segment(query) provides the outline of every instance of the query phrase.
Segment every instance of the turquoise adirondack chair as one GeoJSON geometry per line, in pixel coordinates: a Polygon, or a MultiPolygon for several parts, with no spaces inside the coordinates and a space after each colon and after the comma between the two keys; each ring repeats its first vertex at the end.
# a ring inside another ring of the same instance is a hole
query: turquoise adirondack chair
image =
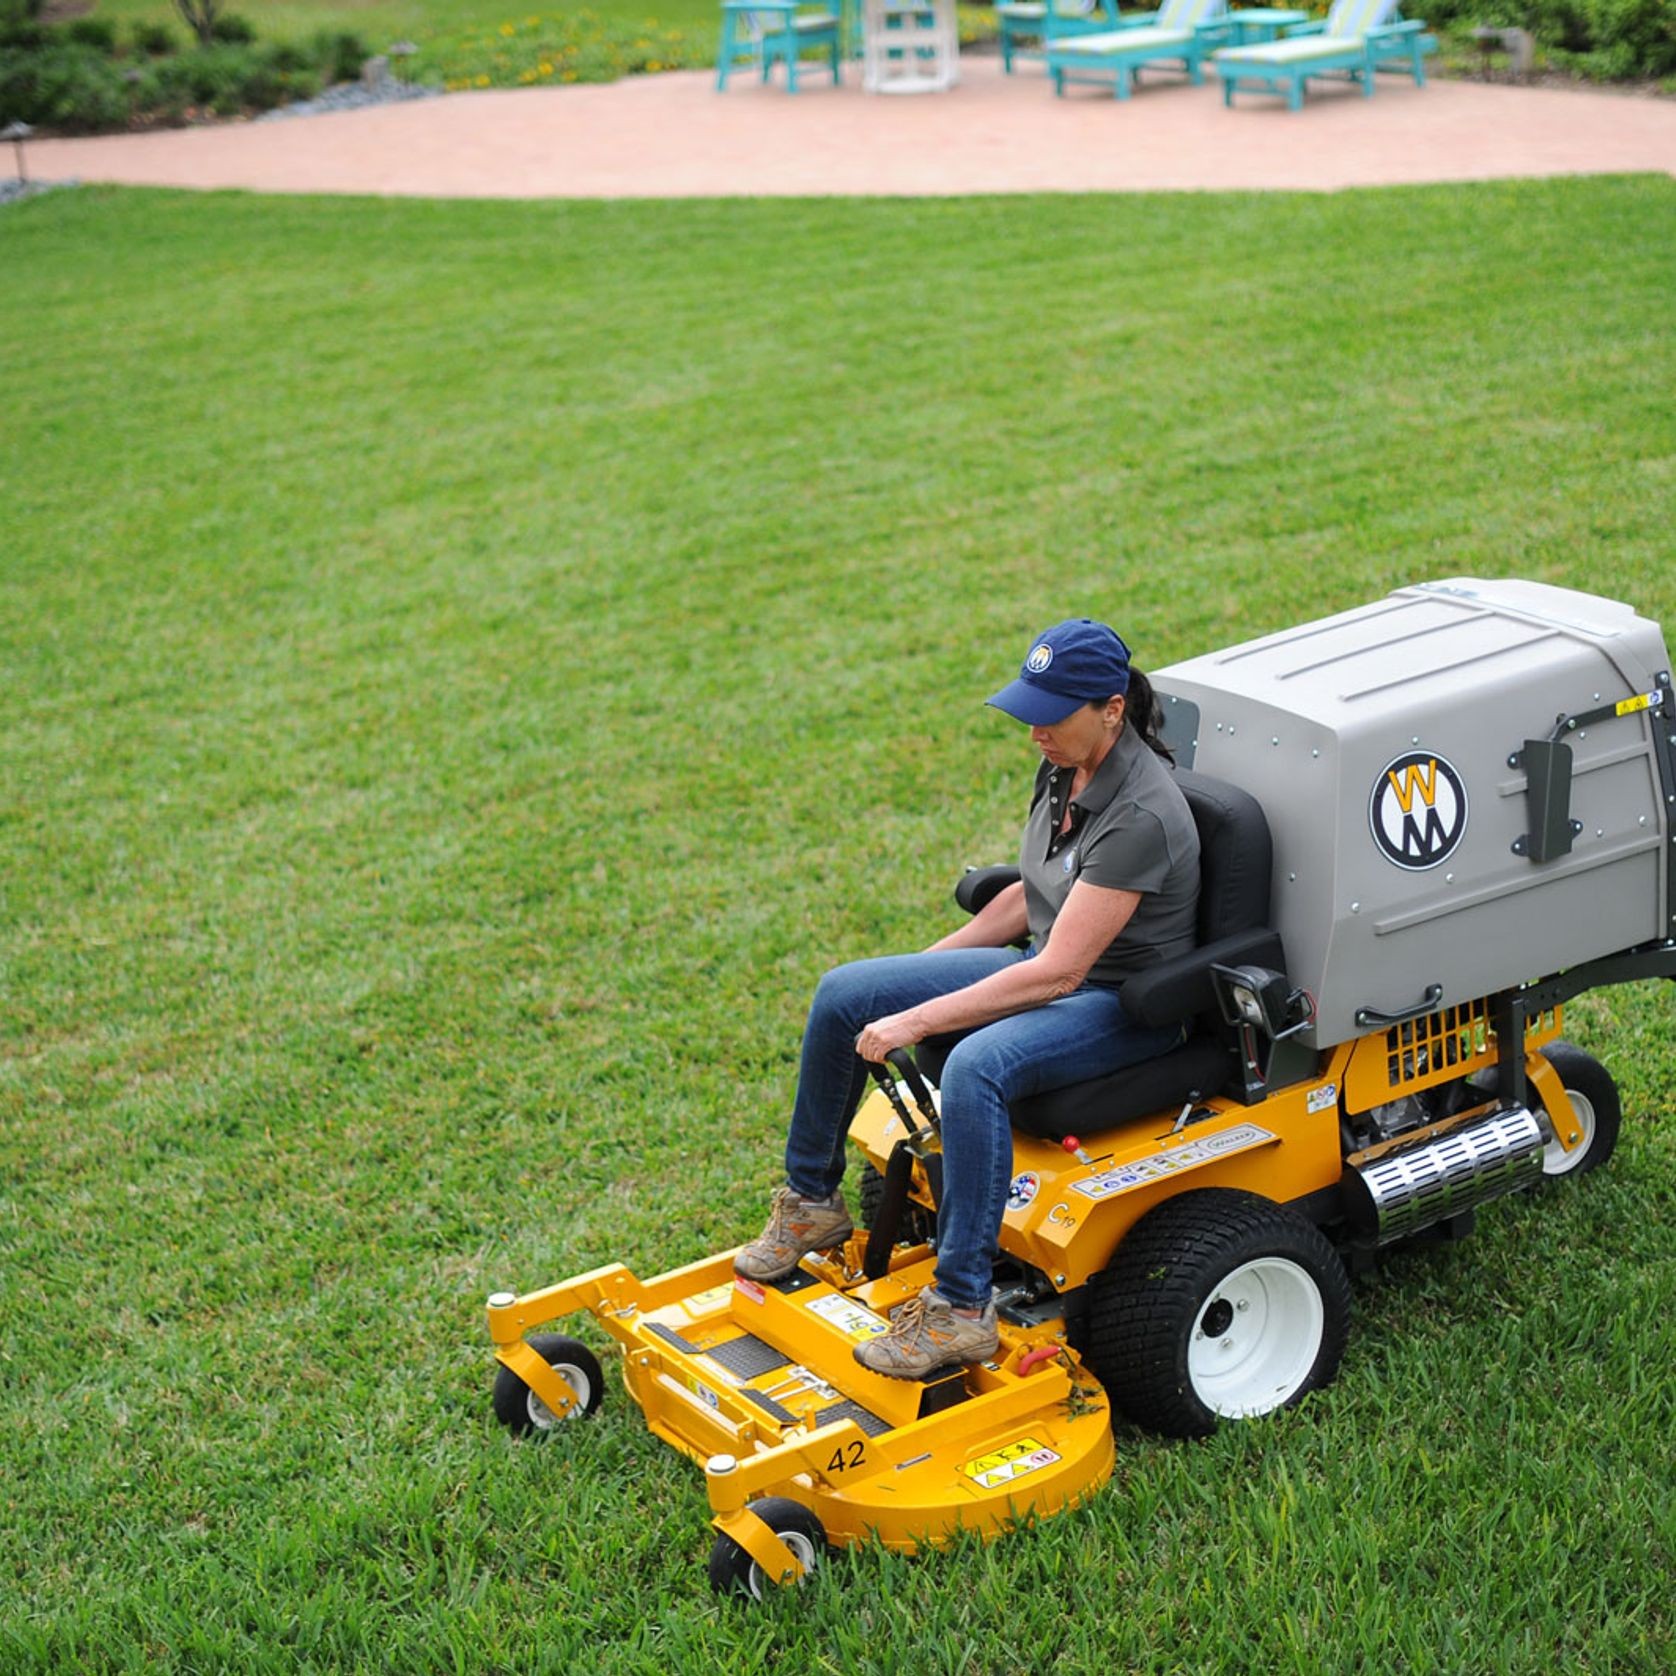
{"type": "Polygon", "coordinates": [[[1228,35],[1225,0],[1167,0],[1156,12],[1126,15],[1114,31],[1048,40],[1047,63],[1056,94],[1063,94],[1066,82],[1114,82],[1116,98],[1127,99],[1141,67],[1162,62],[1181,62],[1193,84],[1203,83],[1203,61],[1228,35]]]}
{"type": "Polygon", "coordinates": [[[1437,42],[1421,22],[1398,19],[1399,0],[1336,0],[1326,18],[1288,28],[1280,40],[1218,50],[1210,62],[1221,80],[1224,105],[1231,105],[1237,88],[1286,94],[1289,110],[1301,109],[1305,83],[1311,77],[1341,75],[1359,83],[1365,98],[1373,95],[1375,74],[1381,62],[1405,62],[1417,86],[1425,86],[1424,55],[1437,51],[1437,42]]]}
{"type": "Polygon", "coordinates": [[[1096,32],[1119,27],[1118,0],[1001,0],[995,5],[1004,73],[1011,74],[1014,57],[1043,57],[1050,38],[1096,32]]]}
{"type": "Polygon", "coordinates": [[[841,20],[838,7],[805,12],[799,0],[724,0],[717,77],[717,91],[725,91],[731,71],[741,67],[758,69],[762,82],[768,82],[775,62],[785,65],[787,92],[797,92],[799,63],[805,50],[822,49],[827,55],[834,84],[841,80],[841,20]]]}

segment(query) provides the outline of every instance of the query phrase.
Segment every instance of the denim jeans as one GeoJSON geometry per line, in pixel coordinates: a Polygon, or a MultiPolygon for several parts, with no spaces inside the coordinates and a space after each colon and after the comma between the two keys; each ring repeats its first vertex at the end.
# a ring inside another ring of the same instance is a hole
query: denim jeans
{"type": "MultiPolygon", "coordinates": [[[[1183,1039],[1181,1026],[1145,1027],[1129,1020],[1114,989],[1085,985],[1073,994],[963,1034],[948,1057],[941,1081],[943,1196],[938,1223],[936,1282],[939,1293],[963,1308],[985,1305],[991,1296],[993,1263],[1013,1169],[1009,1101],[1099,1076],[1170,1050],[1183,1039]]],[[[786,1150],[787,1182],[803,1197],[821,1198],[837,1190],[844,1171],[847,1128],[870,1077],[854,1043],[864,1024],[959,989],[1028,957],[1010,948],[937,951],[854,962],[826,973],[817,988],[804,1036],[798,1087],[786,1150]]]]}

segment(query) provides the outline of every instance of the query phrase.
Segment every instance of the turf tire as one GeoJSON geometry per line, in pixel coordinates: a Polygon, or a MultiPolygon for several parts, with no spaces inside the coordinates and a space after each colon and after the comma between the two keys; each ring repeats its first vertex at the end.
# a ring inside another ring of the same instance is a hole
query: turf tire
{"type": "MultiPolygon", "coordinates": [[[[885,1179],[882,1173],[869,1163],[862,1168],[857,1194],[863,1227],[870,1231],[883,1201],[885,1179]]],[[[935,1239],[936,1219],[934,1213],[911,1198],[905,1210],[898,1238],[911,1244],[929,1243],[935,1239]]]]}
{"type": "Polygon", "coordinates": [[[1275,1384],[1236,1415],[1242,1418],[1293,1405],[1334,1378],[1346,1345],[1351,1305],[1349,1282],[1339,1256],[1316,1227],[1298,1214],[1251,1193],[1213,1187],[1184,1193],[1152,1210],[1124,1237],[1109,1267],[1092,1278],[1082,1336],[1086,1363],[1102,1382],[1116,1410],[1141,1427],[1171,1438],[1208,1436],[1229,1413],[1211,1405],[1219,1400],[1210,1385],[1197,1386],[1190,1357],[1229,1336],[1239,1354],[1235,1366],[1273,1367],[1262,1346],[1280,1359],[1275,1384]],[[1217,1293],[1226,1281],[1256,1297],[1257,1306],[1239,1318],[1217,1293]],[[1239,1334],[1255,1345],[1256,1362],[1248,1361],[1239,1334]],[[1231,1326],[1213,1331],[1226,1313],[1231,1326]]]}
{"type": "MultiPolygon", "coordinates": [[[[565,1417],[572,1420],[595,1414],[603,1401],[604,1385],[601,1365],[592,1351],[575,1339],[560,1335],[535,1335],[527,1341],[582,1397],[582,1406],[565,1417]]],[[[498,1366],[493,1391],[494,1416],[516,1436],[523,1437],[535,1432],[546,1432],[562,1422],[552,1415],[517,1374],[503,1364],[498,1366]]]]}
{"type": "MultiPolygon", "coordinates": [[[[1600,1167],[1613,1155],[1621,1124],[1621,1100],[1613,1077],[1597,1059],[1570,1043],[1559,1039],[1540,1050],[1559,1077],[1572,1103],[1572,1115],[1582,1127],[1583,1145],[1569,1152],[1553,1141],[1543,1152],[1543,1173],[1549,1179],[1577,1176],[1600,1167]]],[[[1549,1113],[1556,1125],[1565,1120],[1566,1113],[1549,1113]]]]}

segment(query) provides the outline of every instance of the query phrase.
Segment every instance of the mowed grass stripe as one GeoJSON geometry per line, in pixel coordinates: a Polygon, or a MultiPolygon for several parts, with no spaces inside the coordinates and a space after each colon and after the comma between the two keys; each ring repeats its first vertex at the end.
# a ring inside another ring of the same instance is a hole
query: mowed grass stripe
{"type": "Polygon", "coordinates": [[[866,1551],[754,1618],[709,1601],[702,1486],[622,1399],[550,1448],[514,1448],[489,1421],[481,1296],[620,1258],[647,1274],[744,1238],[774,1177],[804,1002],[824,966],[933,935],[960,866],[1009,853],[1032,766],[1021,739],[981,705],[1040,624],[1076,611],[1111,616],[1152,666],[1441,575],[1521,574],[1618,595],[1672,625],[1671,182],[1610,179],[1340,195],[609,205],[342,202],[83,190],[13,206],[0,222],[13,296],[0,332],[8,538],[0,572],[0,1407],[8,1437],[0,1664],[63,1667],[847,1670],[1655,1669],[1669,1662],[1671,1284],[1662,1213],[1672,1182],[1670,996],[1651,986],[1585,998],[1572,1028],[1621,1078],[1626,1137],[1608,1174],[1490,1211],[1465,1247],[1402,1258],[1363,1284],[1343,1380],[1299,1413],[1184,1450],[1125,1435],[1118,1477],[1089,1510],[997,1546],[911,1563],[866,1551]]]}

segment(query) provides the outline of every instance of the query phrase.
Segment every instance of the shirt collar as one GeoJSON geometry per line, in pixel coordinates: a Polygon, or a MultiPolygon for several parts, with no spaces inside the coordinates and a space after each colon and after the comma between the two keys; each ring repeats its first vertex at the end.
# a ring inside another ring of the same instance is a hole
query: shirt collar
{"type": "MultiPolygon", "coordinates": [[[[1132,728],[1125,726],[1112,747],[1080,794],[1070,801],[1072,809],[1095,814],[1107,807],[1134,769],[1137,751],[1146,748],[1132,728]]],[[[1068,784],[1074,769],[1054,769],[1052,780],[1056,786],[1061,783],[1068,784]]]]}

